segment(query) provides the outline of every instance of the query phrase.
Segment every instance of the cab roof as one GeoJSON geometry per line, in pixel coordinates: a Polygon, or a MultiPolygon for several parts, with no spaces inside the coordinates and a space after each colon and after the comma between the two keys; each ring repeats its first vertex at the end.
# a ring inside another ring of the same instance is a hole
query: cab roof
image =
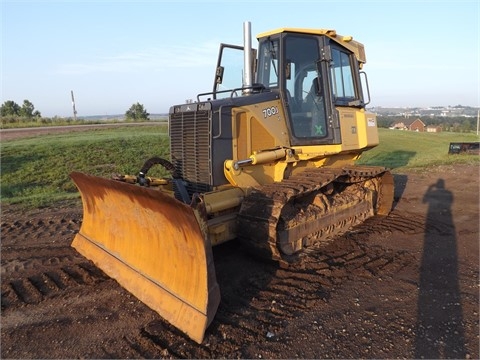
{"type": "Polygon", "coordinates": [[[332,29],[318,29],[296,28],[280,28],[261,33],[257,35],[257,39],[259,39],[283,33],[299,33],[309,35],[323,35],[328,37],[340,45],[348,49],[354,53],[360,63],[366,63],[366,58],[365,54],[364,45],[354,40],[352,36],[344,36],[337,34],[336,30],[332,29]]]}

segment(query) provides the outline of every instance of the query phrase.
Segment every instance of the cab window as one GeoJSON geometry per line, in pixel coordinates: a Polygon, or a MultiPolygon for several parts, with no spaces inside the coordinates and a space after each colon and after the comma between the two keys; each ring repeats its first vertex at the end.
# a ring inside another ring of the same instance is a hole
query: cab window
{"type": "Polygon", "coordinates": [[[333,87],[332,89],[334,100],[343,100],[350,101],[356,98],[353,77],[353,70],[350,61],[350,54],[337,48],[332,48],[332,61],[333,61],[331,69],[332,83],[333,87]]]}
{"type": "Polygon", "coordinates": [[[319,39],[315,37],[298,35],[289,35],[285,37],[285,43],[286,74],[285,78],[286,96],[286,101],[290,112],[291,128],[295,137],[299,139],[312,141],[319,138],[323,138],[328,136],[327,122],[324,93],[322,87],[323,83],[318,69],[319,57],[319,39]]]}
{"type": "Polygon", "coordinates": [[[267,88],[275,88],[279,86],[279,40],[277,39],[262,42],[259,46],[259,58],[258,63],[261,64],[258,69],[257,81],[262,84],[267,88]]]}

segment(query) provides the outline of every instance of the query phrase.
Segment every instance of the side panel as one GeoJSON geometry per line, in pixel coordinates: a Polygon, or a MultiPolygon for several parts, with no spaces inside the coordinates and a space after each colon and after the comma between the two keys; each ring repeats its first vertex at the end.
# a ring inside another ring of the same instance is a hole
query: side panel
{"type": "Polygon", "coordinates": [[[254,103],[233,109],[233,134],[234,160],[246,159],[256,151],[271,149],[278,147],[286,147],[290,146],[286,124],[287,123],[281,100],[276,98],[275,100],[258,103],[254,103]]]}
{"type": "Polygon", "coordinates": [[[365,112],[363,109],[347,108],[339,107],[337,109],[339,114],[342,140],[342,151],[361,150],[371,148],[379,144],[377,125],[375,114],[365,112]]]}
{"type": "MultiPolygon", "coordinates": [[[[283,146],[289,146],[289,141],[284,110],[279,95],[272,92],[267,92],[212,102],[211,120],[212,124],[212,146],[211,159],[213,180],[212,187],[228,184],[223,171],[224,162],[231,159],[238,160],[248,158],[253,152],[283,146]]],[[[273,174],[271,168],[255,169],[267,183],[273,174]]]]}
{"type": "Polygon", "coordinates": [[[377,122],[376,115],[372,113],[367,112],[363,112],[360,114],[364,116],[359,115],[357,120],[359,129],[360,129],[359,134],[360,143],[359,144],[361,148],[369,148],[379,145],[379,140],[377,122]]]}
{"type": "Polygon", "coordinates": [[[232,106],[224,101],[220,101],[217,109],[216,103],[212,104],[214,108],[211,113],[212,119],[212,133],[213,137],[212,142],[212,160],[213,186],[219,186],[228,184],[223,172],[223,164],[226,159],[231,159],[233,155],[232,150],[232,106]]]}
{"type": "Polygon", "coordinates": [[[347,150],[358,149],[359,147],[358,130],[359,132],[356,116],[356,111],[351,109],[343,109],[343,108],[339,110],[340,125],[342,140],[342,150],[347,150]]]}

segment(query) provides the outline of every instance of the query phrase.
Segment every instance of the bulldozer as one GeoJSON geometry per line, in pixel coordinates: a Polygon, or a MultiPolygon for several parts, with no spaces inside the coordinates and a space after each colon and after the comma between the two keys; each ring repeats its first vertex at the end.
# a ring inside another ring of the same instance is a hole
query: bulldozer
{"type": "Polygon", "coordinates": [[[220,44],[212,91],[198,94],[196,99],[170,107],[168,123],[170,142],[170,159],[154,157],[147,159],[137,174],[114,175],[109,179],[76,172],[70,174],[81,195],[83,207],[83,222],[72,243],[74,248],[193,341],[201,343],[222,299],[217,281],[212,247],[231,240],[239,242],[248,253],[287,266],[371,217],[389,215],[393,201],[393,177],[389,169],[379,166],[363,166],[355,164],[363,153],[379,144],[376,116],[365,109],[371,99],[366,74],[362,69],[366,61],[364,46],[349,36],[343,36],[330,29],[281,28],[259,34],[257,48],[252,47],[251,24],[245,21],[243,28],[243,45],[220,44]],[[154,166],[161,166],[167,175],[152,178],[147,172],[154,166]]]}

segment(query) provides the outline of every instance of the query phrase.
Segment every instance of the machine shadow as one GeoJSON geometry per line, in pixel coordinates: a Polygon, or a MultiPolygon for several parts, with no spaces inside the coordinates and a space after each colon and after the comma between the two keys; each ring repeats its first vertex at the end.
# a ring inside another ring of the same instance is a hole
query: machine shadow
{"type": "Polygon", "coordinates": [[[402,197],[404,192],[405,191],[408,180],[408,176],[404,174],[393,174],[394,180],[394,201],[392,207],[394,209],[399,201],[402,197]]]}
{"type": "Polygon", "coordinates": [[[444,179],[438,179],[436,183],[430,185],[423,198],[423,202],[428,204],[428,210],[425,227],[425,235],[420,270],[415,347],[414,358],[428,358],[432,359],[445,358],[465,358],[466,352],[465,347],[464,330],[462,326],[463,315],[458,275],[458,266],[457,243],[451,208],[454,200],[453,195],[446,187],[444,179]]]}
{"type": "MultiPolygon", "coordinates": [[[[375,166],[386,166],[391,170],[402,167],[408,165],[410,161],[417,153],[413,151],[396,150],[389,152],[380,152],[371,158],[365,161],[364,165],[375,166]],[[388,164],[387,166],[384,164],[388,164]]],[[[395,187],[394,192],[394,198],[393,209],[402,197],[406,187],[408,179],[407,175],[399,174],[393,174],[395,187]]]]}
{"type": "Polygon", "coordinates": [[[262,259],[254,255],[246,250],[239,241],[235,240],[214,247],[213,251],[217,281],[220,288],[221,297],[221,301],[215,316],[211,324],[206,332],[206,337],[209,334],[215,334],[213,338],[221,338],[222,328],[222,324],[229,324],[238,327],[242,327],[241,323],[251,316],[252,308],[252,300],[256,298],[261,291],[268,288],[273,278],[275,278],[280,266],[277,262],[262,259]]]}
{"type": "Polygon", "coordinates": [[[364,162],[362,162],[363,165],[376,166],[385,166],[391,169],[396,169],[408,165],[410,161],[417,153],[414,151],[394,150],[396,151],[384,152],[379,152],[364,162]]]}

